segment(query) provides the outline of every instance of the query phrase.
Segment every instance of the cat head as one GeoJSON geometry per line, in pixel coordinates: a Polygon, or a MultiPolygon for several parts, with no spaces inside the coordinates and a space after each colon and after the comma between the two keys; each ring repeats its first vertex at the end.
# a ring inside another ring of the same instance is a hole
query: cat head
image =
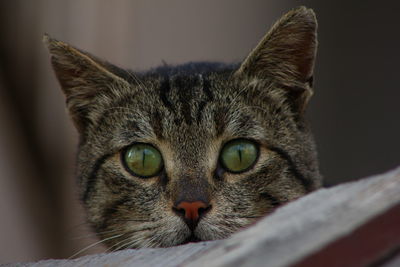
{"type": "Polygon", "coordinates": [[[321,182],[314,143],[304,119],[304,112],[312,92],[313,70],[317,44],[316,35],[317,24],[313,11],[302,6],[289,12],[277,22],[240,66],[214,63],[191,63],[175,67],[164,66],[145,73],[135,73],[121,69],[67,44],[45,36],[54,70],[63,90],[71,117],[80,135],[77,169],[82,199],[87,211],[88,219],[102,239],[113,249],[170,246],[198,240],[211,240],[224,238],[270,212],[279,205],[302,196],[319,187],[321,182]]]}

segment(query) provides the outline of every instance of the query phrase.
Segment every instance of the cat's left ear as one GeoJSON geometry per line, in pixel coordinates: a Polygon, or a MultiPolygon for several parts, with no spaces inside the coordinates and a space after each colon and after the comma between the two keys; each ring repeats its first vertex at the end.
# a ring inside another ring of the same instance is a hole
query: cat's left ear
{"type": "Polygon", "coordinates": [[[300,7],[290,11],[277,21],[270,31],[266,34],[256,47],[244,61],[238,70],[235,75],[244,75],[257,78],[268,79],[289,91],[288,94],[293,100],[297,110],[302,113],[312,93],[313,72],[317,46],[317,23],[315,15],[313,11],[305,7],[300,7]]]}
{"type": "Polygon", "coordinates": [[[85,52],[79,50],[66,43],[57,40],[45,35],[43,39],[51,54],[51,62],[57,78],[66,97],[66,101],[69,112],[76,127],[79,132],[83,133],[90,124],[94,122],[94,114],[96,113],[97,99],[109,95],[113,88],[124,86],[130,87],[126,80],[116,74],[117,67],[101,60],[85,52]]]}

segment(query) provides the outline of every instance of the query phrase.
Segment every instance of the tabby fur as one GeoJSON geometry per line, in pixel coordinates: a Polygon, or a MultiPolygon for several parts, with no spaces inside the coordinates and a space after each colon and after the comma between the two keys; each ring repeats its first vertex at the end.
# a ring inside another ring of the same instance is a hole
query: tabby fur
{"type": "Polygon", "coordinates": [[[312,93],[313,70],[317,44],[316,36],[317,24],[313,11],[303,6],[290,11],[278,21],[243,62],[237,65],[228,65],[217,63],[190,63],[173,67],[166,66],[139,73],[124,70],[46,35],[44,39],[50,51],[52,65],[66,98],[67,107],[80,136],[80,140],[77,164],[77,173],[82,199],[87,211],[88,220],[105,243],[113,250],[144,247],[167,247],[200,240],[212,240],[224,238],[273,211],[277,206],[300,197],[320,187],[321,183],[314,142],[304,117],[305,109],[312,93]],[[157,177],[145,178],[135,177],[124,169],[121,159],[121,150],[136,142],[152,144],[160,150],[164,161],[164,170],[157,177]],[[259,157],[254,167],[244,173],[234,174],[226,171],[220,166],[219,153],[225,143],[236,138],[254,140],[259,146],[259,157]],[[191,229],[173,209],[179,200],[194,201],[201,200],[210,203],[210,209],[200,220],[195,229],[191,229]]]}

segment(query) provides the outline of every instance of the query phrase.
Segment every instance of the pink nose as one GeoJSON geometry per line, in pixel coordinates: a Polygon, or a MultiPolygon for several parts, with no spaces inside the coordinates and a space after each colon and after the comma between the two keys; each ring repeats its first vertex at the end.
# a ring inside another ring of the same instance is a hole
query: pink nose
{"type": "Polygon", "coordinates": [[[202,201],[188,202],[185,201],[178,204],[176,208],[176,209],[184,213],[185,220],[186,219],[190,221],[198,221],[201,213],[202,213],[207,210],[208,206],[203,202],[202,201]]]}

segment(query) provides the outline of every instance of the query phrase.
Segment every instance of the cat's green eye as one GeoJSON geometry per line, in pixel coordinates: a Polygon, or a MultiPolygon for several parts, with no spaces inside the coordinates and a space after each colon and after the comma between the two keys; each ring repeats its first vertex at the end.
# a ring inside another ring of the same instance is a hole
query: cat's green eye
{"type": "Polygon", "coordinates": [[[129,147],[123,152],[122,159],[126,168],[134,174],[134,175],[145,178],[151,177],[157,175],[161,170],[163,166],[163,160],[160,152],[156,148],[151,145],[147,144],[138,143],[133,145],[129,147]]]}
{"type": "Polygon", "coordinates": [[[223,148],[220,155],[220,160],[224,168],[229,171],[234,173],[238,173],[243,172],[247,170],[254,165],[258,158],[258,146],[253,142],[249,140],[241,139],[237,139],[227,143],[223,148]]]}

